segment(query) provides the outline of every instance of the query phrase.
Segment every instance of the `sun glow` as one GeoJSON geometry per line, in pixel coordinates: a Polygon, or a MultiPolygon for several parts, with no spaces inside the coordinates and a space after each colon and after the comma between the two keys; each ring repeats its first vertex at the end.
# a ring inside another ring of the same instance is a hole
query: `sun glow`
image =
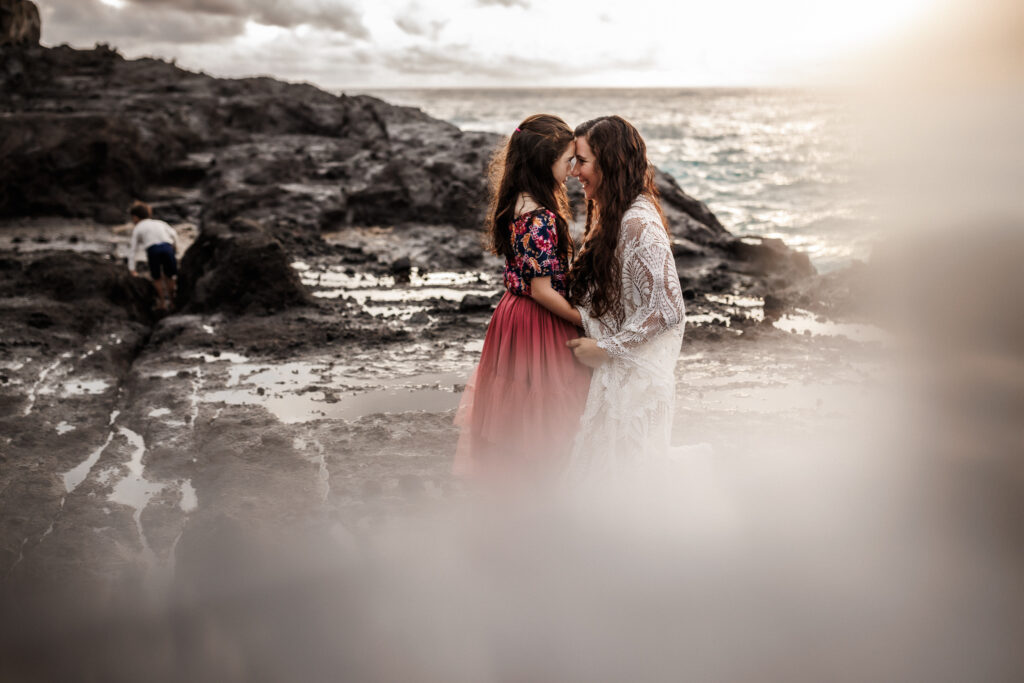
{"type": "Polygon", "coordinates": [[[244,35],[239,39],[247,43],[256,44],[269,42],[289,32],[288,30],[281,27],[266,25],[251,20],[246,22],[244,35]]]}

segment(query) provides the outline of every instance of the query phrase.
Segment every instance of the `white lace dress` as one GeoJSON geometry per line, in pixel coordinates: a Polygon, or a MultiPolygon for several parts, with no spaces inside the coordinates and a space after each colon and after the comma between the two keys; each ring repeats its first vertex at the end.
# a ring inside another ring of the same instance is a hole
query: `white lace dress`
{"type": "Polygon", "coordinates": [[[681,348],[685,319],[684,302],[669,237],[654,204],[644,196],[639,196],[622,218],[617,251],[622,270],[621,310],[598,318],[581,309],[586,336],[593,337],[611,358],[594,371],[585,407],[569,464],[569,476],[587,478],[614,475],[633,464],[646,463],[669,455],[675,392],[674,368],[681,348]]]}

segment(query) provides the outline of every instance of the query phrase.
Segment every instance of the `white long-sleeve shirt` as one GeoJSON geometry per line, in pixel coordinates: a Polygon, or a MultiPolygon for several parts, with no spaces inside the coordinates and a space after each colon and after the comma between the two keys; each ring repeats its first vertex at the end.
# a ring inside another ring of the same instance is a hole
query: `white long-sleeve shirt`
{"type": "Polygon", "coordinates": [[[143,219],[136,224],[132,233],[128,259],[130,270],[135,270],[137,263],[135,257],[138,249],[146,250],[151,246],[162,243],[172,244],[177,251],[178,241],[178,236],[175,230],[166,222],[155,219],[143,219]]]}

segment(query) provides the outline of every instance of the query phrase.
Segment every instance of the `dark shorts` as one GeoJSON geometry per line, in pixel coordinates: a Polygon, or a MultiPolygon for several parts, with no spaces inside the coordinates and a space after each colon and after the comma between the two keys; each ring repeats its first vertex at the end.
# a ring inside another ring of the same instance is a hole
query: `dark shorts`
{"type": "Polygon", "coordinates": [[[161,278],[161,271],[164,276],[168,277],[177,275],[177,267],[174,248],[172,244],[168,243],[161,243],[150,246],[146,250],[151,277],[155,280],[161,278]]]}

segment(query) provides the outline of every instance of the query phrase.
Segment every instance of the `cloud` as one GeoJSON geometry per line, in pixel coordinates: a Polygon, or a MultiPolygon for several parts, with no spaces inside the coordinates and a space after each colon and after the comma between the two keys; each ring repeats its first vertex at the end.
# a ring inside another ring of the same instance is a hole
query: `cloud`
{"type": "Polygon", "coordinates": [[[489,58],[476,53],[465,46],[451,45],[433,47],[413,46],[384,55],[381,64],[394,71],[403,74],[417,74],[421,75],[434,74],[461,77],[475,77],[482,76],[500,79],[505,79],[509,77],[544,76],[564,69],[560,61],[504,55],[489,58]]]}
{"type": "Polygon", "coordinates": [[[425,18],[422,8],[415,2],[408,5],[402,10],[401,15],[394,19],[395,24],[404,32],[409,35],[426,37],[434,41],[438,39],[440,32],[447,23],[447,20],[432,20],[425,18]]]}
{"type": "Polygon", "coordinates": [[[529,4],[528,0],[477,0],[477,4],[481,6],[498,6],[511,7],[518,6],[528,10],[529,4]]]}
{"type": "Polygon", "coordinates": [[[562,58],[551,58],[529,57],[518,54],[496,53],[482,53],[468,46],[448,43],[440,45],[416,45],[379,54],[378,59],[381,66],[398,75],[434,75],[449,76],[456,80],[483,77],[504,83],[545,82],[557,77],[571,75],[578,76],[610,70],[629,71],[643,71],[657,66],[656,56],[650,51],[624,58],[607,55],[574,63],[562,58]]]}
{"type": "Polygon", "coordinates": [[[169,8],[141,8],[130,5],[117,9],[96,0],[51,0],[41,5],[43,41],[50,44],[68,43],[78,45],[91,45],[97,42],[107,42],[119,47],[131,47],[152,42],[186,44],[218,42],[240,35],[245,32],[245,19],[233,16],[189,13],[169,8]]]}
{"type": "Polygon", "coordinates": [[[400,17],[395,19],[395,23],[406,33],[412,35],[428,37],[432,40],[437,40],[440,32],[447,22],[443,21],[435,21],[425,22],[407,17],[400,17]]]}
{"type": "Polygon", "coordinates": [[[355,38],[367,38],[369,33],[362,21],[360,13],[354,8],[353,3],[340,0],[128,0],[129,6],[148,7],[162,7],[189,13],[238,18],[244,21],[253,21],[266,25],[289,28],[305,24],[345,33],[355,38]]]}

